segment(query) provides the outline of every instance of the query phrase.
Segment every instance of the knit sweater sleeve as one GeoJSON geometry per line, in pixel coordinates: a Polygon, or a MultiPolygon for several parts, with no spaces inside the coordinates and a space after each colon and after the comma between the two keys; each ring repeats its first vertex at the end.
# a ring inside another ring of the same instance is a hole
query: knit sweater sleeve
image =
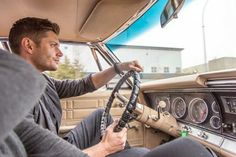
{"type": "Polygon", "coordinates": [[[23,120],[15,129],[16,134],[18,135],[24,146],[29,157],[31,156],[34,157],[46,157],[44,156],[51,157],[88,157],[88,155],[84,153],[73,145],[72,145],[66,141],[56,135],[45,129],[44,129],[35,123],[31,121],[27,120],[23,120]]]}
{"type": "Polygon", "coordinates": [[[91,74],[79,80],[60,80],[54,79],[50,77],[46,76],[46,78],[51,85],[51,86],[53,85],[56,90],[57,93],[60,99],[62,98],[66,98],[75,96],[79,96],[85,94],[89,92],[92,92],[96,90],[96,89],[92,81],[91,74]]]}

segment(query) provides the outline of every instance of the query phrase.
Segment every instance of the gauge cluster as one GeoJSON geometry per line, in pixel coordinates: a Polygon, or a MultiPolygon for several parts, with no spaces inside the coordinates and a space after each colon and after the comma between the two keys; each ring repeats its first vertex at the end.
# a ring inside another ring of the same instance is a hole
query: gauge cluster
{"type": "Polygon", "coordinates": [[[206,129],[212,131],[216,132],[220,132],[221,131],[222,123],[220,115],[220,110],[219,106],[211,93],[176,93],[178,92],[161,93],[155,92],[157,93],[146,93],[149,101],[151,101],[150,104],[152,108],[156,109],[161,108],[161,111],[166,111],[172,114],[177,120],[177,121],[188,124],[206,129]],[[163,103],[165,104],[161,106],[160,104],[164,104],[163,103]]]}

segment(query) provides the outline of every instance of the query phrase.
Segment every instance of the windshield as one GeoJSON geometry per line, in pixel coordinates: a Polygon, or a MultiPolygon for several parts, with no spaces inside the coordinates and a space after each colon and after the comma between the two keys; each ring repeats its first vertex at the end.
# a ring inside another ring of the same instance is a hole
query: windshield
{"type": "Polygon", "coordinates": [[[168,0],[159,0],[156,4],[134,23],[130,27],[114,38],[106,43],[107,47],[122,61],[136,59],[143,65],[144,69],[143,76],[147,76],[147,79],[155,79],[173,77],[180,75],[187,75],[195,73],[200,73],[210,71],[215,71],[234,68],[236,67],[236,49],[235,45],[236,31],[236,0],[227,0],[227,2],[223,2],[219,0],[185,0],[184,6],[178,14],[178,18],[171,21],[162,29],[160,25],[160,15],[167,1],[168,0]]]}

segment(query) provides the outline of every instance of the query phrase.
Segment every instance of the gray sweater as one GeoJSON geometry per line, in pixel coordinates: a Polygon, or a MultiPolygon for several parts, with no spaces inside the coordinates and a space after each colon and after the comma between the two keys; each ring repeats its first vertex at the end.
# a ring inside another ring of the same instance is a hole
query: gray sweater
{"type": "Polygon", "coordinates": [[[27,120],[23,120],[15,129],[15,131],[24,145],[24,146],[29,157],[88,157],[88,155],[84,153],[73,145],[64,140],[51,132],[49,130],[45,129],[31,121],[27,120]]]}
{"type": "Polygon", "coordinates": [[[19,138],[15,133],[16,132],[11,131],[10,132],[6,138],[1,142],[0,143],[0,157],[25,157],[27,156],[26,153],[24,146],[19,138]]]}
{"type": "Polygon", "coordinates": [[[60,101],[61,98],[65,98],[82,95],[83,94],[94,91],[95,89],[91,79],[91,75],[88,76],[80,80],[57,80],[50,77],[44,74],[43,76],[44,76],[47,82],[47,85],[45,90],[43,94],[38,102],[31,112],[28,118],[33,119],[36,123],[40,125],[44,128],[48,129],[53,132],[53,133],[58,134],[59,129],[61,122],[62,115],[62,111],[60,101]]]}
{"type": "Polygon", "coordinates": [[[60,101],[61,98],[64,98],[81,95],[95,90],[95,88],[91,80],[91,75],[80,80],[57,80],[50,77],[44,74],[47,84],[46,88],[40,99],[27,117],[21,124],[16,127],[15,131],[24,145],[26,151],[29,156],[38,157],[50,156],[65,157],[79,156],[83,157],[88,156],[73,145],[69,144],[69,143],[58,136],[57,135],[61,123],[62,111],[60,101]]]}

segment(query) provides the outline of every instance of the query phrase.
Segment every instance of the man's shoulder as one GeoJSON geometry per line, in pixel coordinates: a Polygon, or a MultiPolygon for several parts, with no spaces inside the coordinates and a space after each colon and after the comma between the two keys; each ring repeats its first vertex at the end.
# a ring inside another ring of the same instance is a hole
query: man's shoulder
{"type": "Polygon", "coordinates": [[[48,88],[48,86],[53,87],[55,86],[55,81],[57,80],[51,77],[47,74],[46,73],[42,73],[42,74],[47,82],[47,87],[45,88],[48,88]]]}
{"type": "Polygon", "coordinates": [[[42,74],[45,78],[52,79],[52,77],[50,77],[47,73],[43,72],[42,74]]]}
{"type": "Polygon", "coordinates": [[[56,80],[54,78],[50,76],[46,73],[45,72],[43,73],[42,74],[48,83],[49,82],[54,82],[56,80]]]}

